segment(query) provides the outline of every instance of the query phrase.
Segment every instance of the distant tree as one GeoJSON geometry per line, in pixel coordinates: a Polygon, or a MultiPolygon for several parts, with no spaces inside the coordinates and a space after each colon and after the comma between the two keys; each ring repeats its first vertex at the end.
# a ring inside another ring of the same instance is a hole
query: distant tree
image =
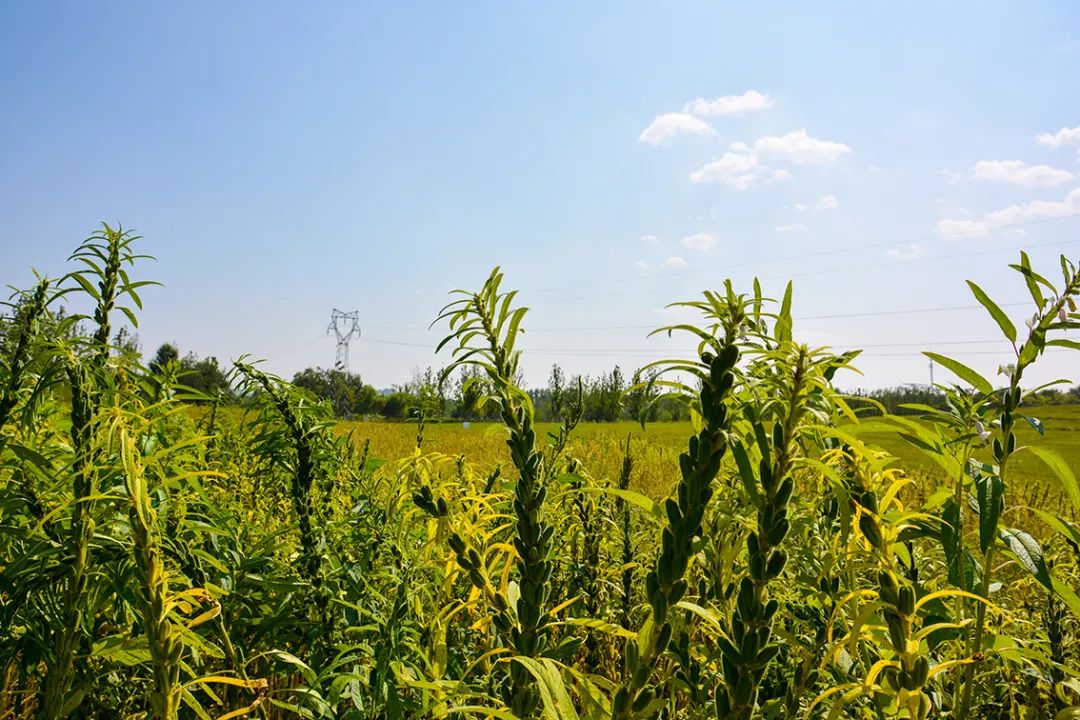
{"type": "Polygon", "coordinates": [[[308,368],[295,374],[292,381],[295,386],[306,389],[318,397],[329,401],[336,415],[345,417],[375,412],[379,403],[378,393],[373,387],[365,385],[359,375],[336,369],[316,368],[308,368]]]}
{"type": "Polygon", "coordinates": [[[1029,406],[1061,405],[1070,404],[1080,404],[1080,385],[1069,389],[1058,387],[1051,387],[1025,396],[1022,405],[1029,406]]]}
{"type": "Polygon", "coordinates": [[[216,357],[199,358],[195,353],[189,352],[180,362],[179,382],[204,394],[211,397],[219,393],[230,394],[231,390],[230,384],[216,357]]]}
{"type": "Polygon", "coordinates": [[[117,333],[113,341],[113,346],[118,354],[125,357],[137,358],[142,355],[138,335],[132,332],[127,326],[123,326],[117,333]]]}
{"type": "Polygon", "coordinates": [[[404,392],[414,398],[414,408],[421,409],[427,418],[440,418],[446,416],[447,396],[447,379],[442,372],[427,366],[424,370],[414,369],[411,380],[404,387],[404,392]]]}
{"type": "Polygon", "coordinates": [[[932,386],[919,384],[907,384],[893,387],[870,390],[857,389],[848,393],[855,396],[850,403],[852,407],[865,413],[878,414],[877,404],[884,406],[885,410],[892,414],[913,414],[921,412],[903,407],[908,404],[919,404],[941,409],[945,407],[944,394],[932,386]]]}
{"type": "Polygon", "coordinates": [[[584,419],[595,422],[612,422],[621,418],[621,398],[625,385],[625,379],[620,368],[616,365],[610,373],[605,373],[594,379],[588,379],[584,384],[586,391],[584,401],[584,419]]]}
{"type": "Polygon", "coordinates": [[[453,418],[475,420],[482,419],[490,414],[490,410],[482,407],[482,399],[490,393],[489,384],[483,372],[474,366],[462,366],[454,382],[453,397],[453,408],[450,414],[453,418]]]}
{"type": "Polygon", "coordinates": [[[638,368],[632,377],[630,387],[624,395],[623,402],[630,419],[636,421],[642,419],[643,414],[646,421],[654,421],[658,418],[659,410],[656,400],[660,394],[659,387],[649,387],[648,383],[655,379],[655,371],[647,373],[638,368]]]}
{"type": "Polygon", "coordinates": [[[157,350],[149,366],[152,373],[160,375],[164,368],[171,363],[178,363],[180,356],[179,349],[173,343],[163,343],[157,350]]]}
{"type": "Polygon", "coordinates": [[[416,407],[418,403],[417,398],[405,392],[399,390],[384,396],[382,406],[382,415],[389,419],[402,419],[406,417],[410,408],[416,407]]]}

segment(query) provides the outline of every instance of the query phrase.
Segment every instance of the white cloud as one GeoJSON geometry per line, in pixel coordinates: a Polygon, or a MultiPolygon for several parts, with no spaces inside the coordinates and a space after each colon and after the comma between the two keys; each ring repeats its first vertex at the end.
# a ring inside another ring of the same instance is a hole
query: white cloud
{"type": "Polygon", "coordinates": [[[1057,186],[1072,180],[1075,176],[1072,172],[1043,165],[1027,165],[1024,161],[1014,160],[1004,161],[980,161],[974,166],[972,175],[975,179],[1006,183],[1028,187],[1050,187],[1057,186]]]}
{"type": "Polygon", "coordinates": [[[673,256],[666,259],[663,263],[663,267],[672,270],[681,270],[687,268],[687,262],[682,258],[677,256],[673,256]]]}
{"type": "Polygon", "coordinates": [[[982,221],[966,220],[944,219],[937,223],[936,227],[938,234],[944,237],[955,236],[967,236],[978,237],[986,235],[988,231],[986,223],[982,221]]]}
{"type": "Polygon", "coordinates": [[[817,210],[825,210],[837,208],[839,204],[837,198],[833,195],[829,194],[820,198],[816,206],[817,210]]]}
{"type": "Polygon", "coordinates": [[[807,205],[806,205],[802,203],[797,203],[793,205],[794,209],[800,211],[804,211],[807,209],[807,205]]]}
{"type": "Polygon", "coordinates": [[[1035,201],[1013,206],[988,214],[985,218],[985,222],[992,227],[998,227],[1036,219],[1062,217],[1076,214],[1080,214],[1080,187],[1068,193],[1063,201],[1035,201]]]}
{"type": "Polygon", "coordinates": [[[730,95],[706,99],[700,97],[686,104],[684,112],[704,117],[725,116],[741,116],[747,112],[765,109],[773,106],[774,102],[767,95],[754,90],[750,90],[740,95],[730,95]]]}
{"type": "Polygon", "coordinates": [[[775,227],[775,232],[780,233],[804,232],[809,228],[804,224],[788,224],[775,227]]]}
{"type": "Polygon", "coordinates": [[[717,242],[717,238],[711,234],[704,232],[699,232],[682,238],[681,242],[684,247],[705,251],[712,247],[717,242]]]}
{"type": "Polygon", "coordinates": [[[792,178],[795,176],[790,172],[786,170],[780,169],[778,170],[773,170],[770,177],[770,181],[778,181],[787,180],[792,178]]]}
{"type": "Polygon", "coordinates": [[[649,270],[649,265],[645,260],[641,259],[636,262],[635,266],[640,270],[649,270]]]}
{"type": "Polygon", "coordinates": [[[660,241],[659,237],[649,234],[641,236],[641,240],[649,244],[658,244],[660,241]]]}
{"type": "Polygon", "coordinates": [[[925,251],[918,243],[908,243],[905,247],[889,249],[885,252],[886,256],[899,259],[911,259],[920,255],[925,251]]]}
{"type": "Polygon", "coordinates": [[[716,135],[715,130],[707,123],[700,119],[684,113],[665,113],[655,117],[648,127],[639,135],[639,141],[654,145],[658,145],[670,138],[680,133],[686,133],[700,135],[716,135]]]}
{"type": "Polygon", "coordinates": [[[1080,126],[1073,128],[1064,127],[1055,133],[1044,133],[1038,134],[1035,138],[1036,144],[1047,146],[1055,149],[1065,146],[1073,145],[1080,146],[1080,126]]]}
{"type": "Polygon", "coordinates": [[[737,152],[726,152],[718,159],[708,163],[690,174],[690,178],[694,183],[717,182],[722,182],[738,189],[743,190],[755,183],[766,169],[759,165],[756,155],[737,152]]]}
{"type": "Polygon", "coordinates": [[[753,146],[755,150],[763,154],[774,156],[799,165],[830,163],[851,152],[851,148],[843,143],[813,138],[808,135],[804,128],[781,136],[764,136],[755,141],[753,146]]]}
{"type": "Polygon", "coordinates": [[[938,169],[938,174],[946,178],[950,185],[956,185],[962,177],[962,173],[956,173],[946,168],[938,169]]]}
{"type": "Polygon", "coordinates": [[[1080,215],[1080,188],[1076,188],[1067,194],[1063,201],[1051,201],[1039,200],[1012,206],[987,214],[980,220],[967,220],[945,219],[938,222],[937,227],[938,233],[943,236],[957,235],[980,236],[986,235],[990,230],[1035,220],[1080,215]]]}

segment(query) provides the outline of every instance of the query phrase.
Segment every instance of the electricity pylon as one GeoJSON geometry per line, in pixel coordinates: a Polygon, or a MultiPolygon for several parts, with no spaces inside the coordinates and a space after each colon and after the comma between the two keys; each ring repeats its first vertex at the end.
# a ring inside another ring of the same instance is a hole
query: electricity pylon
{"type": "Polygon", "coordinates": [[[349,344],[353,337],[359,337],[361,332],[359,325],[359,315],[357,310],[346,312],[333,308],[331,319],[326,334],[335,333],[337,343],[335,369],[344,372],[348,372],[349,366],[349,344]]]}

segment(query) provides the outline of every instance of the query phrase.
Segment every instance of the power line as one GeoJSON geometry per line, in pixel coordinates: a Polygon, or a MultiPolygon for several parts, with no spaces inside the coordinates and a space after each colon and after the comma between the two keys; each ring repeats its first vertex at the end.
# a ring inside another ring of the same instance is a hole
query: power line
{"type": "MultiPolygon", "coordinates": [[[[777,277],[790,278],[829,274],[839,272],[854,272],[876,268],[970,257],[998,253],[1058,246],[1080,242],[1080,237],[1068,240],[1051,242],[1033,245],[1029,244],[920,258],[913,258],[838,268],[827,268],[796,273],[767,276],[760,279],[768,279],[777,277]]],[[[842,319],[847,318],[977,309],[979,305],[969,305],[906,311],[888,311],[795,317],[796,320],[842,319]]],[[[532,305],[561,302],[589,300],[601,297],[613,297],[631,294],[637,295],[646,293],[673,292],[684,290],[699,290],[696,286],[681,286],[567,297],[530,303],[532,305]]],[[[655,329],[657,325],[647,324],[630,325],[543,327],[529,329],[533,333],[655,329]]],[[[417,327],[367,325],[373,329],[401,331],[427,332],[431,328],[417,327]]],[[[1027,224],[1080,216],[1076,214],[1032,222],[1027,224]]],[[[1003,306],[1016,306],[1028,303],[1005,303],[1003,306]]]]}
{"type": "MultiPolygon", "coordinates": [[[[913,237],[907,240],[886,241],[827,250],[822,250],[786,256],[712,266],[704,268],[619,278],[601,281],[527,289],[522,292],[554,292],[585,287],[596,287],[616,284],[638,282],[660,278],[684,276],[688,274],[708,273],[757,265],[828,256],[940,239],[985,234],[985,228],[947,233],[936,233],[913,237]]],[[[1080,217],[1080,213],[1000,225],[993,229],[1007,229],[1042,224],[1080,217]]]]}
{"type": "MultiPolygon", "coordinates": [[[[643,348],[631,349],[584,349],[550,348],[531,349],[523,348],[528,355],[548,355],[603,359],[623,357],[660,358],[670,355],[670,351],[659,349],[652,350],[643,348]]],[[[903,347],[986,344],[1004,342],[1003,340],[963,340],[959,341],[940,341],[870,344],[858,345],[823,345],[823,347],[839,350],[850,349],[903,347]]],[[[434,350],[434,344],[406,342],[366,337],[361,342],[434,350]]],[[[954,351],[949,354],[952,356],[1014,356],[1013,352],[1007,349],[999,350],[954,351]]],[[[863,357],[922,357],[922,352],[907,352],[885,353],[872,352],[862,354],[863,357]]],[[[1055,348],[1045,352],[1056,352],[1055,348]]]]}
{"type": "MultiPolygon", "coordinates": [[[[962,305],[910,309],[816,315],[796,316],[792,319],[799,321],[808,321],[834,319],[846,319],[868,317],[963,311],[982,309],[980,304],[962,305]]],[[[660,328],[663,324],[631,324],[633,325],[581,326],[558,326],[534,328],[528,328],[526,333],[569,332],[594,332],[614,330],[654,330],[660,328]]],[[[367,325],[368,328],[378,329],[428,332],[430,328],[420,327],[384,326],[367,325]]],[[[1030,300],[998,304],[1002,307],[1014,307],[1030,305],[1030,300]]]]}
{"type": "MultiPolygon", "coordinates": [[[[848,273],[877,268],[970,257],[1016,251],[1049,247],[1080,242],[1080,237],[1067,240],[1036,244],[1027,244],[1001,248],[994,248],[962,253],[903,259],[845,267],[831,267],[794,273],[787,273],[764,276],[760,279],[784,278],[784,279],[836,273],[848,273]]],[[[534,301],[532,305],[539,305],[566,302],[577,302],[601,298],[633,295],[654,294],[664,292],[696,291],[700,289],[696,284],[653,288],[563,297],[553,299],[534,301]]]]}

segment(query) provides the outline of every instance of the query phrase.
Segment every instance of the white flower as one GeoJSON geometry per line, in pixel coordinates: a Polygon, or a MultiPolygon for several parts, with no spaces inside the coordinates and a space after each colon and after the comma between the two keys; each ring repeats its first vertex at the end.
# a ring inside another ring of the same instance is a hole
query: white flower
{"type": "Polygon", "coordinates": [[[1064,323],[1068,321],[1068,315],[1065,307],[1063,305],[1059,311],[1058,316],[1060,321],[1064,323]]]}
{"type": "Polygon", "coordinates": [[[981,420],[976,420],[975,426],[976,432],[978,436],[982,442],[986,442],[990,437],[991,433],[987,430],[985,428],[981,420]]]}

